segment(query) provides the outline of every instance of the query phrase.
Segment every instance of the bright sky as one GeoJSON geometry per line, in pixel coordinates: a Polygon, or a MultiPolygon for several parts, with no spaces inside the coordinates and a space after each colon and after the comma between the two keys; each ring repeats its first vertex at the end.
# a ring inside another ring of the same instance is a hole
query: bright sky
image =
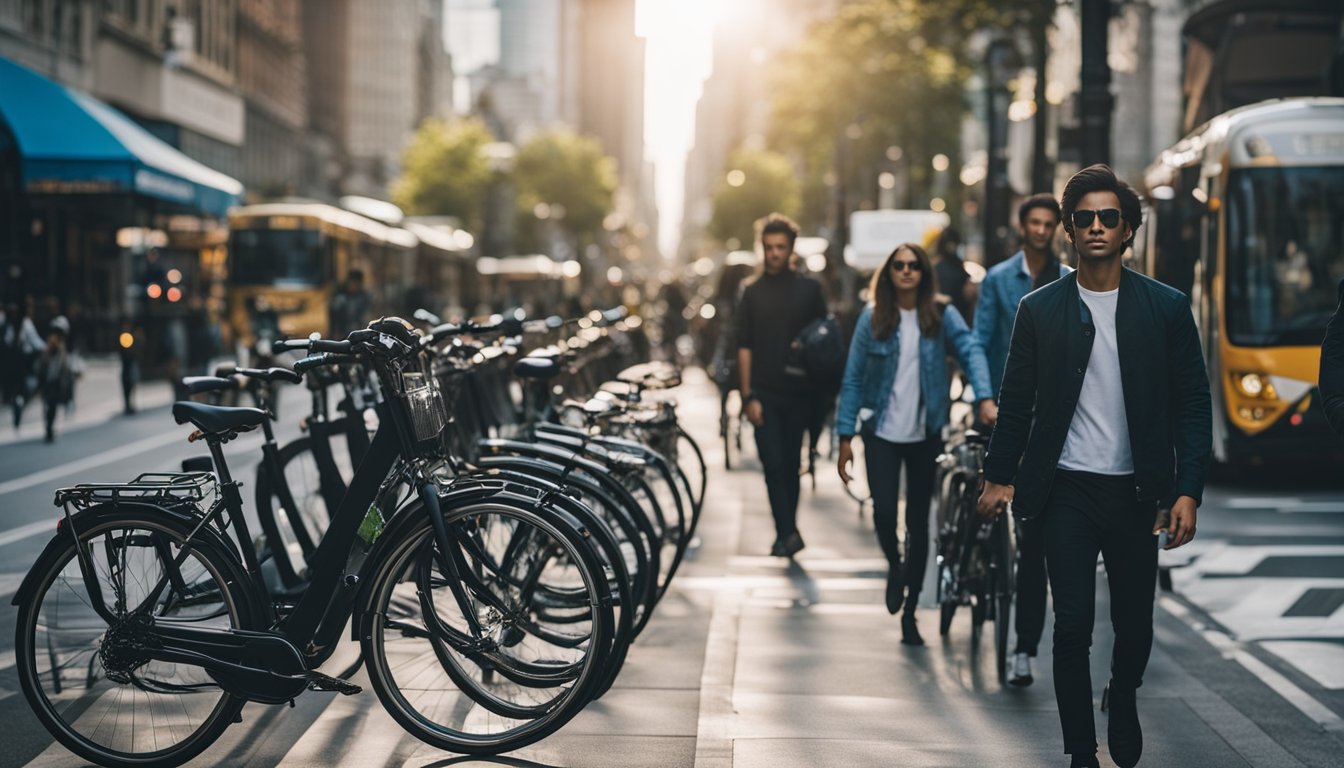
{"type": "Polygon", "coordinates": [[[665,258],[674,257],[682,218],[685,157],[694,140],[695,106],[700,94],[703,81],[710,71],[713,29],[716,21],[730,0],[637,0],[636,32],[647,39],[645,103],[645,154],[656,166],[657,196],[660,224],[659,243],[665,258]]]}

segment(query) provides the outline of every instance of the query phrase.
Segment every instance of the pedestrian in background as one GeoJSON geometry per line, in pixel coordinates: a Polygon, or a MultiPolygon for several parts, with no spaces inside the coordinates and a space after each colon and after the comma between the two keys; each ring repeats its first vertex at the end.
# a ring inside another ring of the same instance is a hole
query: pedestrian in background
{"type": "Polygon", "coordinates": [[[1319,388],[1322,398],[1322,404],[1327,420],[1337,435],[1344,440],[1344,280],[1340,281],[1338,288],[1339,303],[1335,312],[1327,326],[1324,340],[1322,344],[1319,368],[1319,388]]]}
{"type": "Polygon", "coordinates": [[[14,305],[12,311],[6,313],[7,318],[2,341],[9,363],[6,374],[9,384],[14,430],[18,430],[27,404],[37,391],[36,365],[45,345],[32,319],[34,301],[30,295],[23,304],[14,305]]]}
{"type": "Polygon", "coordinates": [[[852,439],[857,432],[863,438],[867,476],[873,500],[873,520],[877,537],[888,563],[885,599],[887,610],[894,615],[902,609],[902,643],[923,646],[914,613],[922,587],[930,540],[929,523],[936,459],[942,449],[942,431],[950,419],[950,379],[945,350],[952,348],[969,377],[978,401],[978,418],[992,425],[996,417],[983,351],[955,306],[937,301],[937,283],[929,257],[918,245],[907,243],[897,247],[872,277],[869,291],[871,303],[862,310],[853,333],[842,383],[837,423],[840,445],[837,466],[842,482],[850,483],[848,468],[853,458],[852,439]],[[897,530],[899,479],[902,464],[907,477],[905,554],[902,558],[897,530]]]}
{"type": "MultiPolygon", "coordinates": [[[[993,393],[996,398],[1008,356],[1014,317],[1019,303],[1027,294],[1058,279],[1072,271],[1051,252],[1051,245],[1061,218],[1059,203],[1051,194],[1038,194],[1030,197],[1020,205],[1018,213],[1022,250],[990,269],[980,287],[974,327],[978,339],[986,354],[993,393]]],[[[1017,552],[1015,628],[1017,639],[1008,677],[1011,684],[1025,687],[1033,682],[1031,661],[1037,654],[1044,627],[1047,598],[1047,582],[1043,534],[1037,520],[1019,522],[1016,531],[1017,552]]]]}
{"type": "Polygon", "coordinates": [[[139,364],[139,344],[144,330],[128,321],[123,321],[118,341],[120,361],[120,382],[123,396],[124,414],[129,415],[136,413],[134,402],[134,391],[140,377],[139,364]]]}
{"type": "Polygon", "coordinates": [[[47,341],[37,368],[37,373],[41,395],[44,403],[45,427],[45,441],[49,443],[55,440],[54,424],[57,411],[72,398],[75,380],[75,373],[67,343],[71,325],[65,316],[57,316],[51,322],[47,341]]]}
{"type": "Polygon", "coordinates": [[[1075,174],[1065,187],[1061,208],[1066,231],[1078,254],[1078,269],[1024,298],[1018,306],[1005,373],[999,389],[999,420],[988,446],[979,512],[988,517],[1004,513],[1010,502],[1020,519],[1042,518],[1049,582],[1054,600],[1054,683],[1065,748],[1075,766],[1098,766],[1089,657],[1095,611],[1096,565],[1099,554],[1106,568],[1114,639],[1109,688],[1108,748],[1116,765],[1127,768],[1139,763],[1143,742],[1135,697],[1151,653],[1159,530],[1169,532],[1168,550],[1192,540],[1211,446],[1211,410],[1208,378],[1188,296],[1122,266],[1121,257],[1141,222],[1140,197],[1105,165],[1094,165],[1075,174]]]}
{"type": "Polygon", "coordinates": [[[789,264],[799,231],[797,225],[784,216],[773,212],[763,222],[760,238],[763,255],[763,271],[745,288],[735,315],[740,392],[746,417],[754,426],[755,441],[764,472],[776,534],[770,555],[791,557],[805,546],[797,527],[800,456],[804,434],[810,422],[815,387],[797,359],[796,336],[812,321],[826,316],[827,310],[820,284],[794,271],[789,264]]]}
{"type": "Polygon", "coordinates": [[[351,268],[347,273],[341,290],[331,297],[329,308],[329,332],[333,338],[343,338],[352,331],[363,328],[373,319],[370,315],[372,304],[372,296],[364,286],[364,272],[357,268],[351,268]]]}
{"type": "Polygon", "coordinates": [[[937,260],[935,265],[938,290],[950,298],[952,304],[969,324],[972,320],[978,294],[978,286],[972,282],[961,254],[962,238],[958,230],[952,227],[947,227],[939,235],[933,246],[937,260]]]}

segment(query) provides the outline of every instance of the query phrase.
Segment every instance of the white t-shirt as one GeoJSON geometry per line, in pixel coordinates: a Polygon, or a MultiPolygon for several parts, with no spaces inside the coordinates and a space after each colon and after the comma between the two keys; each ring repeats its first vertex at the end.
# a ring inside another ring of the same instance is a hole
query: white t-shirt
{"type": "Polygon", "coordinates": [[[896,374],[886,409],[876,431],[876,436],[889,442],[903,443],[920,442],[925,439],[925,422],[921,396],[919,356],[920,332],[917,311],[901,309],[898,330],[899,355],[896,374]]]}
{"type": "Polygon", "coordinates": [[[1058,466],[1062,468],[1111,475],[1126,475],[1134,472],[1119,361],[1115,319],[1119,290],[1095,292],[1078,285],[1079,295],[1091,313],[1095,329],[1095,335],[1077,404],[1058,466]]]}

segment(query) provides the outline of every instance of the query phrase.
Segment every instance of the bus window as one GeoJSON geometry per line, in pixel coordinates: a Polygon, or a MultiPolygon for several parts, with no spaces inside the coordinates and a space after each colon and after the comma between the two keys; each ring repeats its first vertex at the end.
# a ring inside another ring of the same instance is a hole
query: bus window
{"type": "Polygon", "coordinates": [[[1228,228],[1226,286],[1226,320],[1230,343],[1240,346],[1318,346],[1336,304],[1336,284],[1344,275],[1344,177],[1337,168],[1309,167],[1241,169],[1232,172],[1229,179],[1230,204],[1228,228]]]}
{"type": "Polygon", "coordinates": [[[321,284],[325,279],[322,258],[320,233],[314,230],[266,230],[245,229],[233,231],[230,243],[230,279],[236,285],[299,286],[309,287],[321,284]]]}

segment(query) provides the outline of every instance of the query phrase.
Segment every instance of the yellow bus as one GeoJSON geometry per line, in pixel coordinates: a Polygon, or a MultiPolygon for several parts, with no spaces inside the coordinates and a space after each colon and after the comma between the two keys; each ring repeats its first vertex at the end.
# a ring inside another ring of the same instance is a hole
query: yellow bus
{"type": "Polygon", "coordinates": [[[315,203],[285,203],[245,206],[234,210],[229,217],[228,300],[230,324],[243,342],[250,343],[265,326],[275,335],[287,337],[304,336],[312,332],[328,333],[328,302],[350,269],[360,269],[365,275],[364,285],[373,295],[373,313],[413,311],[403,306],[408,290],[416,285],[420,240],[412,233],[333,206],[315,203]]]}
{"type": "Polygon", "coordinates": [[[1134,251],[1135,267],[1190,295],[1206,358],[1214,407],[1214,457],[1222,463],[1258,463],[1342,458],[1338,440],[1325,422],[1317,389],[1321,340],[1337,302],[1337,287],[1344,274],[1344,98],[1300,98],[1273,100],[1238,108],[1217,116],[1162,153],[1145,172],[1146,224],[1134,251]]]}

